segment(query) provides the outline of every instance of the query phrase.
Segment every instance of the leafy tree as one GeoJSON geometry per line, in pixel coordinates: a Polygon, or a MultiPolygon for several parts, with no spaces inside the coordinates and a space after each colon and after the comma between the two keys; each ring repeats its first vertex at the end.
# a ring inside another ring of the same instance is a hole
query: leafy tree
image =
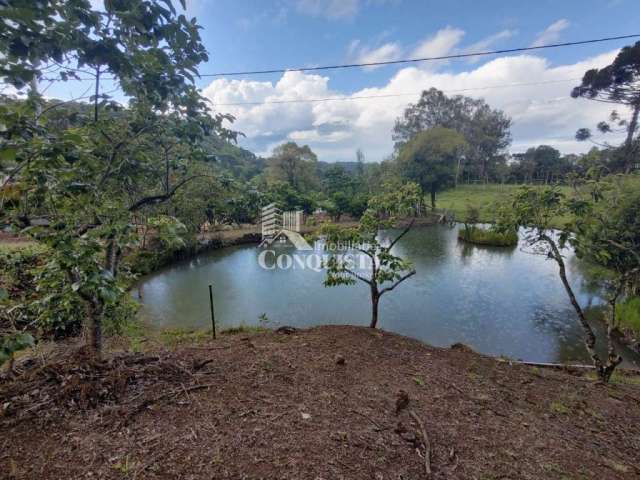
{"type": "MultiPolygon", "coordinates": [[[[534,189],[524,186],[515,196],[513,202],[512,225],[503,225],[504,228],[524,227],[526,241],[534,253],[542,255],[556,262],[562,284],[577,315],[584,334],[584,343],[600,378],[606,383],[619,361],[611,356],[609,362],[603,362],[596,350],[596,336],[576,298],[575,294],[567,278],[566,267],[563,251],[574,238],[570,225],[563,231],[557,234],[552,230],[551,223],[553,219],[571,212],[578,213],[584,212],[584,207],[579,208],[577,204],[572,202],[567,202],[563,194],[556,188],[534,189]]],[[[613,346],[609,337],[609,350],[613,351],[613,346]]]]}
{"type": "Polygon", "coordinates": [[[323,174],[322,183],[323,189],[327,194],[332,195],[338,192],[341,192],[345,194],[350,195],[354,193],[356,189],[356,181],[354,177],[348,173],[342,165],[334,164],[329,167],[323,174]]]}
{"type": "MultiPolygon", "coordinates": [[[[462,96],[447,97],[442,91],[432,88],[423,92],[419,101],[406,109],[402,117],[396,120],[393,133],[396,152],[400,152],[403,146],[420,132],[436,127],[442,127],[454,130],[463,135],[469,146],[466,155],[466,167],[481,180],[486,181],[500,159],[502,153],[508,146],[511,140],[510,131],[511,121],[502,111],[493,109],[483,100],[462,96]]],[[[462,169],[456,169],[456,184],[458,175],[462,173],[462,169]]]]}
{"type": "Polygon", "coordinates": [[[282,210],[296,210],[300,209],[309,214],[313,212],[316,207],[317,202],[313,195],[302,193],[295,189],[290,184],[280,181],[271,183],[265,193],[263,201],[265,205],[269,203],[276,203],[282,210]]]}
{"type": "Polygon", "coordinates": [[[601,171],[607,169],[607,152],[599,149],[598,147],[594,146],[586,153],[580,156],[576,162],[580,173],[587,176],[590,172],[597,171],[601,171]]]}
{"type": "Polygon", "coordinates": [[[434,127],[419,133],[403,146],[398,156],[398,165],[402,176],[417,183],[424,191],[430,192],[432,209],[436,207],[436,193],[441,190],[453,184],[454,180],[457,161],[468,144],[462,135],[453,130],[440,127],[434,127]]]}
{"type": "MultiPolygon", "coordinates": [[[[178,13],[170,2],[161,0],[104,1],[104,11],[92,10],[89,1],[43,0],[37,8],[24,8],[23,1],[6,1],[2,11],[5,28],[0,35],[0,74],[4,81],[29,91],[29,101],[0,107],[2,158],[8,158],[16,165],[8,174],[24,193],[20,206],[11,212],[14,222],[50,248],[40,283],[45,290],[63,281],[62,296],[64,301],[81,300],[85,307],[89,326],[89,343],[96,353],[100,354],[104,319],[117,314],[128,299],[121,276],[126,273],[121,264],[123,252],[136,240],[132,220],[146,210],[156,210],[171,200],[182,187],[207,176],[192,171],[195,164],[205,158],[200,139],[213,132],[230,139],[233,135],[222,127],[222,122],[233,118],[222,115],[212,115],[193,83],[198,64],[208,58],[195,22],[178,13]],[[92,116],[83,116],[66,108],[67,101],[47,105],[38,91],[37,82],[52,74],[65,81],[79,74],[93,74],[92,116]],[[125,108],[109,100],[101,91],[100,81],[104,74],[116,79],[130,104],[125,108]],[[32,222],[34,214],[46,217],[46,223],[37,225],[32,222]]],[[[47,308],[44,303],[41,316],[46,316],[47,308]]]]}
{"type": "Polygon", "coordinates": [[[616,304],[625,291],[632,291],[634,286],[640,285],[640,191],[632,185],[623,183],[608,185],[603,189],[605,193],[602,200],[598,202],[574,202],[573,207],[574,213],[579,214],[575,226],[576,235],[573,239],[577,255],[593,264],[602,267],[608,274],[606,279],[610,312],[607,322],[608,346],[608,363],[603,372],[604,380],[608,380],[616,367],[623,360],[615,351],[612,340],[613,331],[616,327],[616,304]]]}
{"type": "Polygon", "coordinates": [[[567,174],[577,170],[575,166],[577,159],[572,156],[562,156],[558,150],[548,145],[540,145],[540,146],[529,148],[524,154],[514,154],[515,161],[511,168],[512,177],[525,183],[531,183],[535,182],[547,184],[556,183],[566,178],[567,174]]]}
{"type": "Polygon", "coordinates": [[[350,209],[350,199],[347,193],[338,191],[331,195],[328,202],[325,202],[324,207],[335,222],[339,222],[342,214],[347,213],[350,209]]]}
{"type": "Polygon", "coordinates": [[[308,146],[299,146],[294,142],[289,142],[275,148],[272,156],[268,161],[268,175],[271,181],[283,181],[289,184],[293,188],[299,191],[304,191],[315,188],[318,184],[316,171],[317,165],[317,157],[308,146]]]}
{"type": "Polygon", "coordinates": [[[349,200],[347,213],[349,213],[353,218],[359,219],[364,213],[366,211],[369,199],[369,195],[365,192],[360,192],[352,196],[349,200]]]}
{"type": "MultiPolygon", "coordinates": [[[[584,74],[581,84],[573,89],[570,95],[574,98],[584,98],[601,101],[624,106],[631,110],[631,117],[629,121],[622,119],[615,109],[611,114],[609,122],[599,122],[598,129],[602,134],[621,130],[626,132],[626,138],[621,148],[621,152],[625,172],[629,174],[640,150],[640,142],[638,136],[638,123],[640,112],[640,41],[631,46],[622,48],[612,63],[602,69],[590,69],[584,74]]],[[[592,138],[592,132],[586,128],[578,129],[576,137],[579,141],[592,138]]]]}
{"type": "Polygon", "coordinates": [[[325,225],[322,230],[328,242],[338,242],[351,245],[370,262],[368,271],[362,271],[348,258],[333,254],[327,263],[327,276],[324,285],[328,287],[354,284],[357,279],[367,284],[370,289],[372,312],[370,327],[376,328],[378,320],[378,307],[381,296],[395,288],[416,273],[410,262],[392,253],[393,247],[409,232],[413,225],[413,221],[388,244],[382,244],[378,236],[380,230],[392,228],[399,215],[415,215],[415,205],[419,202],[420,190],[416,184],[408,183],[401,188],[373,197],[369,201],[369,207],[365,212],[357,228],[347,228],[334,225],[325,225]]]}

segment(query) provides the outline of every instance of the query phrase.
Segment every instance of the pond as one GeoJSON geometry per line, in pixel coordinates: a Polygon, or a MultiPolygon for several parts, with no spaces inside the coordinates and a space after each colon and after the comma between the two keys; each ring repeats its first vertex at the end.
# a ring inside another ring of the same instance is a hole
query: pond
{"type": "MultiPolygon", "coordinates": [[[[395,248],[396,253],[411,260],[418,273],[381,298],[379,328],[419,339],[434,346],[447,346],[457,342],[462,342],[485,354],[539,362],[588,362],[589,358],[582,342],[582,331],[557,274],[557,264],[541,256],[527,253],[525,248],[490,248],[464,244],[457,239],[457,227],[433,226],[413,229],[395,248]]],[[[141,278],[133,294],[141,296],[141,317],[162,328],[211,329],[208,285],[213,284],[216,320],[219,328],[261,324],[266,316],[270,327],[285,325],[304,327],[326,324],[368,325],[370,317],[369,287],[361,282],[351,286],[323,287],[325,273],[294,265],[288,269],[264,269],[258,263],[261,247],[251,245],[215,250],[141,278]]],[[[602,300],[580,273],[579,263],[571,252],[567,252],[568,273],[580,303],[585,307],[600,305],[602,300]]],[[[621,349],[627,364],[638,362],[638,358],[629,349],[621,349]]],[[[593,325],[601,330],[599,321],[593,325]]]]}

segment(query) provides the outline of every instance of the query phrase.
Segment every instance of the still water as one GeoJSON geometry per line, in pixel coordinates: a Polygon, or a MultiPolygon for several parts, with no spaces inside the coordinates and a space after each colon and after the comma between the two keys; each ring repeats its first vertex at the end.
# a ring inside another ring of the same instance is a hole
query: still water
{"type": "MultiPolygon", "coordinates": [[[[418,273],[381,298],[379,327],[443,347],[460,341],[483,353],[541,362],[587,361],[588,357],[583,346],[581,329],[557,273],[557,265],[541,256],[528,253],[522,244],[517,248],[489,248],[464,244],[457,239],[457,228],[433,226],[413,229],[395,248],[396,253],[412,261],[418,273]]],[[[191,260],[176,264],[141,279],[134,293],[142,298],[141,316],[153,324],[162,328],[210,329],[208,285],[213,283],[216,318],[219,328],[260,324],[259,317],[265,314],[271,327],[286,325],[303,327],[326,324],[369,325],[370,303],[368,286],[359,281],[356,285],[327,288],[322,285],[326,273],[299,268],[265,270],[259,266],[258,257],[262,249],[252,245],[234,247],[203,254],[191,260]]],[[[599,305],[602,300],[580,273],[579,262],[567,251],[568,272],[580,303],[585,307],[599,305]]],[[[622,350],[628,365],[639,360],[630,350],[622,350]]]]}

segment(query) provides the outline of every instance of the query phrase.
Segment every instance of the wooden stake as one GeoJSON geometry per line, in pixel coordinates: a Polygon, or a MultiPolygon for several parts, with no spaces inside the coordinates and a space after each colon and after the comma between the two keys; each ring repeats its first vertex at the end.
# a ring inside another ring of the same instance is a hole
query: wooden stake
{"type": "Polygon", "coordinates": [[[212,286],[210,283],[209,288],[210,310],[211,314],[212,328],[212,337],[215,341],[216,337],[216,327],[215,323],[214,306],[213,299],[212,286]]]}

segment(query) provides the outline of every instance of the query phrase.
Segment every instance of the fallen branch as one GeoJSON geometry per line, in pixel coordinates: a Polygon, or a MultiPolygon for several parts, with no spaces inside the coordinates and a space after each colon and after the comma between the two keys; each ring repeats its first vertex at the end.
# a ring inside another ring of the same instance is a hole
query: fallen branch
{"type": "Polygon", "coordinates": [[[210,363],[214,362],[217,359],[213,358],[210,358],[212,359],[208,359],[195,363],[194,366],[194,370],[197,371],[201,369],[210,363]]]}
{"type": "Polygon", "coordinates": [[[196,385],[186,388],[182,388],[171,391],[163,394],[154,398],[146,400],[140,403],[133,411],[129,413],[126,420],[127,422],[136,415],[142,412],[149,406],[153,404],[161,401],[165,399],[181,393],[186,393],[216,386],[215,384],[203,384],[201,385],[196,385]]]}
{"type": "MultiPolygon", "coordinates": [[[[561,370],[594,370],[597,368],[593,365],[575,364],[549,363],[539,362],[521,361],[508,359],[496,358],[495,360],[500,363],[505,363],[513,365],[520,365],[561,370]]],[[[633,368],[621,368],[620,371],[633,374],[640,374],[640,370],[633,368]]]]}
{"type": "Polygon", "coordinates": [[[410,409],[409,415],[415,420],[419,427],[423,441],[425,451],[424,456],[425,463],[424,465],[426,474],[428,478],[431,476],[431,463],[430,459],[431,455],[431,448],[430,441],[423,423],[414,411],[410,409]]]}
{"type": "Polygon", "coordinates": [[[365,414],[356,410],[350,410],[354,413],[368,420],[376,427],[376,431],[381,431],[385,429],[382,427],[375,421],[371,418],[365,414]]]}

